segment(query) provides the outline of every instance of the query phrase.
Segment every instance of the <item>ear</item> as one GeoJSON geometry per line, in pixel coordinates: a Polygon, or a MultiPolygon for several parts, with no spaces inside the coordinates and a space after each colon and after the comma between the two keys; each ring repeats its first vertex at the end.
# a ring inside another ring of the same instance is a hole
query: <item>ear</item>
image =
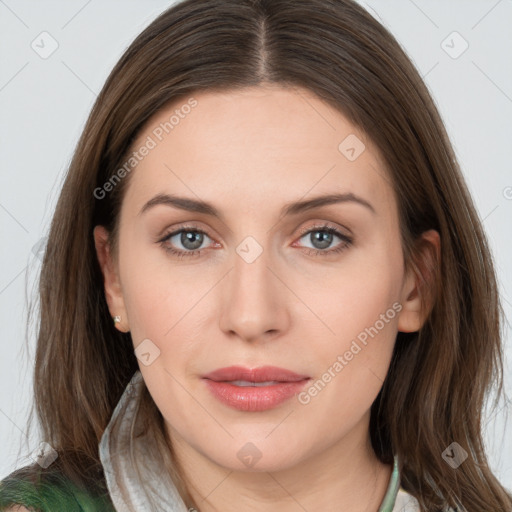
{"type": "Polygon", "coordinates": [[[119,275],[117,263],[113,257],[109,240],[109,233],[104,226],[99,225],[94,228],[93,233],[97,257],[104,279],[105,295],[109,310],[112,317],[120,316],[121,321],[115,324],[116,328],[122,332],[129,332],[129,325],[119,275]]]}
{"type": "Polygon", "coordinates": [[[398,320],[398,331],[405,332],[417,332],[423,325],[432,309],[437,283],[437,277],[440,266],[440,237],[438,231],[430,230],[423,233],[417,243],[414,259],[405,277],[401,299],[402,308],[398,320]]]}

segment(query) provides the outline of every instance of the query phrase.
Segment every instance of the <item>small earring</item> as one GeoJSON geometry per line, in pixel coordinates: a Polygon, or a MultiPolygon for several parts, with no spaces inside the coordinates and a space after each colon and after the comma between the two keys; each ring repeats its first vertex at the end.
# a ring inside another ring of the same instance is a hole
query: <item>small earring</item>
{"type": "Polygon", "coordinates": [[[115,316],[114,315],[113,320],[115,326],[116,324],[121,322],[121,317],[119,316],[115,316]]]}

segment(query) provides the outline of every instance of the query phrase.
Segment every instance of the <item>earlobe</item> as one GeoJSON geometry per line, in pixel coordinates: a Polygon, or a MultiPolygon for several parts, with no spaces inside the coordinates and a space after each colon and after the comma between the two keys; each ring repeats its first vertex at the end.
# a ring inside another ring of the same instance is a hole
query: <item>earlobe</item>
{"type": "Polygon", "coordinates": [[[119,274],[116,262],[112,255],[109,240],[109,233],[104,226],[99,225],[94,228],[93,233],[97,257],[104,279],[104,284],[105,296],[110,313],[112,317],[121,317],[121,322],[114,322],[115,327],[122,332],[128,332],[127,317],[122,290],[119,278],[119,274]]]}
{"type": "Polygon", "coordinates": [[[437,282],[440,266],[440,237],[438,231],[430,230],[422,234],[416,248],[416,256],[404,281],[401,300],[402,308],[398,320],[398,331],[403,332],[415,332],[421,329],[433,307],[436,293],[437,282]]]}

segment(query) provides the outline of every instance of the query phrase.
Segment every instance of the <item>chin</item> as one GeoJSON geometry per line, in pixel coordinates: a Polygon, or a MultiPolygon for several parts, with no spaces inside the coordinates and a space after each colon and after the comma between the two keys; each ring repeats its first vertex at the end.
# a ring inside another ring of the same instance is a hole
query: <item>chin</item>
{"type": "Polygon", "coordinates": [[[253,473],[274,472],[282,471],[292,468],[300,462],[301,456],[291,445],[289,450],[283,450],[282,442],[277,446],[267,441],[266,443],[258,442],[231,440],[227,447],[217,446],[223,453],[213,453],[203,452],[203,454],[215,463],[229,470],[237,472],[249,472],[253,473]],[[240,448],[236,448],[239,444],[240,448]]]}

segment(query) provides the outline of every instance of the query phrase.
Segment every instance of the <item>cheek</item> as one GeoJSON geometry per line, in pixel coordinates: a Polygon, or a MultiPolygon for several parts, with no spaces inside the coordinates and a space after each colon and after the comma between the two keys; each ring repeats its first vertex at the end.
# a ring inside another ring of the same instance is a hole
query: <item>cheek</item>
{"type": "Polygon", "coordinates": [[[142,372],[165,374],[166,369],[175,374],[183,374],[187,369],[191,359],[197,361],[197,340],[201,339],[208,322],[204,308],[208,302],[204,300],[205,293],[214,286],[216,280],[198,277],[197,270],[184,270],[167,260],[163,249],[142,250],[133,244],[127,245],[120,266],[122,276],[124,300],[129,320],[131,336],[137,357],[144,346],[139,347],[144,341],[158,356],[150,366],[144,366],[139,359],[139,366],[142,372]]]}
{"type": "Polygon", "coordinates": [[[169,308],[176,299],[176,289],[175,284],[178,270],[173,269],[166,257],[165,251],[158,243],[148,239],[149,235],[141,229],[129,228],[129,222],[126,222],[125,232],[121,231],[120,242],[120,269],[124,300],[128,313],[131,327],[149,327],[149,324],[158,324],[161,330],[165,328],[165,323],[170,323],[173,318],[161,318],[174,310],[169,308]]]}
{"type": "Polygon", "coordinates": [[[324,318],[334,334],[324,329],[322,336],[310,337],[317,340],[314,350],[308,349],[315,373],[311,383],[298,398],[304,418],[315,418],[318,424],[330,425],[332,429],[327,428],[326,439],[338,432],[347,431],[354,427],[369,410],[380,390],[386,377],[391,359],[396,337],[398,312],[400,308],[398,301],[393,302],[392,283],[381,276],[380,281],[365,279],[364,286],[357,287],[347,286],[346,291],[339,294],[340,300],[338,306],[333,301],[325,304],[328,313],[324,318]]]}
{"type": "Polygon", "coordinates": [[[317,362],[315,366],[319,373],[315,377],[320,379],[335,389],[349,401],[360,401],[368,383],[374,382],[375,386],[371,386],[366,390],[371,395],[377,392],[386,375],[393,350],[397,332],[397,319],[400,306],[397,300],[393,302],[388,286],[377,290],[368,287],[362,292],[345,297],[347,301],[340,300],[338,306],[331,302],[324,318],[331,332],[325,330],[322,336],[313,336],[313,339],[319,340],[312,355],[317,362]]]}
{"type": "Polygon", "coordinates": [[[354,252],[353,258],[332,274],[326,285],[308,297],[326,327],[322,329],[322,335],[311,336],[319,341],[315,346],[314,357],[317,362],[319,389],[329,388],[324,399],[336,401],[336,397],[343,397],[343,403],[354,407],[369,406],[378,392],[386,376],[396,339],[398,316],[401,306],[399,302],[402,277],[402,262],[399,242],[388,239],[377,243],[371,248],[354,252]]]}
{"type": "Polygon", "coordinates": [[[149,339],[161,350],[165,335],[177,320],[175,317],[180,313],[180,298],[173,281],[173,277],[169,269],[162,265],[163,259],[160,248],[154,247],[147,242],[136,243],[135,238],[127,235],[125,239],[120,238],[120,270],[124,301],[129,321],[130,330],[135,348],[145,339],[149,339]]]}
{"type": "MultiPolygon", "coordinates": [[[[326,278],[322,280],[325,284],[316,289],[315,293],[310,295],[310,300],[330,330],[332,340],[337,339],[341,347],[367,328],[373,326],[400,297],[402,277],[401,258],[389,247],[381,248],[376,245],[368,249],[356,251],[326,278]]],[[[392,310],[388,316],[386,326],[396,324],[396,311],[392,310]]]]}

